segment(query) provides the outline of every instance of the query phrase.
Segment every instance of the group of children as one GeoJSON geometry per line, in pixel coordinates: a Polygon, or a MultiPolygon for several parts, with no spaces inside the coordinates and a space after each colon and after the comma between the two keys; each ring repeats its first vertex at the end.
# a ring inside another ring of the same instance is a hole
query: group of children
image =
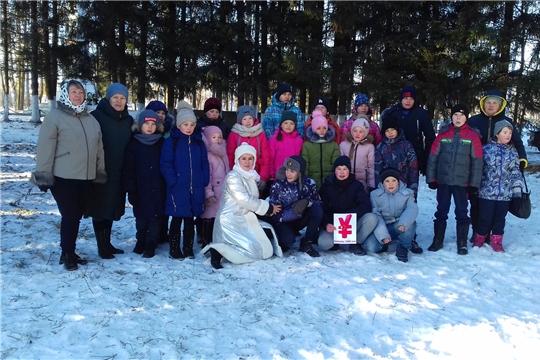
{"type": "Polygon", "coordinates": [[[416,105],[416,89],[407,86],[401,93],[401,104],[383,117],[381,130],[371,118],[372,111],[367,95],[359,94],[355,99],[355,114],[340,127],[328,114],[328,101],[323,98],[317,99],[314,111],[305,123],[301,111],[295,106],[291,85],[280,84],[261,123],[252,107],[243,105],[237,110],[237,123],[230,129],[220,116],[221,104],[217,98],[209,98],[204,105],[205,115],[197,120],[190,104],[183,101],[179,102],[175,124],[165,140],[160,131],[161,124],[170,118],[163,103],[153,101],[139,116],[124,168],[124,184],[136,218],[137,242],[134,251],[146,257],[152,257],[164,227],[172,215],[169,231],[170,255],[173,259],[194,258],[195,217],[202,221],[197,235],[204,245],[212,242],[212,231],[219,208],[225,176],[239,159],[235,159],[236,150],[243,145],[249,145],[256,149],[254,171],[259,175],[257,185],[261,199],[269,196],[270,203],[283,208],[271,217],[283,251],[292,246],[300,229],[308,227],[299,249],[314,257],[320,255],[311,245],[317,242],[319,227],[323,217],[318,193],[326,178],[336,170],[336,164],[347,164],[350,172],[370,196],[372,211],[381,222],[365,242],[365,247],[372,252],[382,251],[392,240],[398,240],[396,255],[400,261],[407,261],[407,251],[422,252],[415,242],[419,172],[425,172],[429,187],[437,190],[438,207],[435,216],[434,240],[428,250],[435,251],[442,249],[451,196],[456,206],[458,254],[466,254],[470,219],[466,213],[469,195],[478,192],[481,206],[481,224],[474,236],[474,246],[481,246],[490,232],[494,251],[502,251],[502,234],[509,203],[520,195],[523,182],[517,154],[510,141],[513,128],[508,121],[497,122],[493,139],[483,149],[479,135],[467,125],[468,111],[464,104],[452,107],[452,123],[435,138],[433,128],[424,127],[425,111],[416,105]],[[419,114],[415,122],[409,120],[412,114],[419,114]],[[411,142],[407,137],[407,132],[414,134],[411,142]],[[349,162],[343,162],[340,158],[347,157],[349,162]]]}

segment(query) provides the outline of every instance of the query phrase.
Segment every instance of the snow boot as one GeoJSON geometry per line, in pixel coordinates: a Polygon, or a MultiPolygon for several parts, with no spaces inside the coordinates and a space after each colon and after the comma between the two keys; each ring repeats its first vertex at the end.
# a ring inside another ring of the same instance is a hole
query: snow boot
{"type": "Polygon", "coordinates": [[[111,251],[110,251],[105,238],[105,230],[95,230],[95,234],[97,242],[98,252],[99,256],[103,259],[111,259],[115,258],[111,251]]]}
{"type": "Polygon", "coordinates": [[[159,235],[160,234],[156,234],[156,235],[148,237],[148,235],[146,238],[144,250],[143,258],[151,258],[155,256],[155,249],[156,251],[159,235]]]}
{"type": "Polygon", "coordinates": [[[474,233],[473,236],[473,247],[482,247],[485,241],[487,235],[480,235],[476,233],[474,233]]]}
{"type": "Polygon", "coordinates": [[[160,234],[158,242],[160,244],[164,244],[169,242],[168,227],[168,222],[169,218],[168,216],[164,216],[162,219],[162,223],[160,231],[160,234]]]}
{"type": "Polygon", "coordinates": [[[318,257],[320,256],[319,252],[318,252],[315,250],[310,242],[304,238],[302,238],[300,242],[300,244],[299,251],[304,252],[310,256],[313,257],[318,257]]]}
{"type": "Polygon", "coordinates": [[[435,252],[439,250],[443,247],[444,239],[446,228],[446,222],[434,222],[434,235],[433,242],[428,248],[429,251],[431,251],[435,252]]]}
{"type": "Polygon", "coordinates": [[[199,216],[195,218],[194,223],[195,227],[195,231],[197,235],[197,243],[199,244],[203,244],[205,240],[204,232],[202,228],[203,228],[203,219],[199,216]]]}
{"type": "Polygon", "coordinates": [[[183,254],[180,249],[180,234],[178,233],[170,237],[169,241],[170,245],[170,248],[169,255],[172,259],[183,260],[185,258],[183,254]]]}
{"type": "Polygon", "coordinates": [[[190,259],[194,259],[195,258],[193,250],[194,240],[194,236],[189,234],[186,236],[184,232],[183,243],[183,252],[185,257],[190,259]]]}
{"type": "Polygon", "coordinates": [[[211,259],[211,264],[213,268],[218,269],[222,269],[223,267],[220,263],[223,256],[216,250],[213,248],[210,249],[211,259]]]}
{"type": "Polygon", "coordinates": [[[503,235],[496,235],[492,234],[491,237],[491,243],[492,249],[496,252],[505,252],[505,251],[502,245],[503,235]]]}
{"type": "Polygon", "coordinates": [[[124,254],[124,250],[119,249],[114,247],[111,243],[111,228],[105,228],[104,230],[106,243],[110,253],[113,254],[124,254]]]}
{"type": "Polygon", "coordinates": [[[396,256],[398,260],[405,263],[408,262],[408,250],[404,247],[402,246],[398,243],[396,247],[396,256]]]}
{"type": "Polygon", "coordinates": [[[415,254],[421,254],[423,253],[423,249],[419,246],[416,240],[417,236],[417,234],[416,233],[412,241],[411,246],[411,252],[415,254]]]}
{"type": "Polygon", "coordinates": [[[460,255],[464,255],[468,254],[468,239],[469,225],[457,225],[456,229],[457,237],[457,253],[460,255]]]}
{"type": "Polygon", "coordinates": [[[366,251],[363,248],[361,244],[353,244],[349,246],[349,252],[350,252],[355,255],[362,256],[367,255],[366,251]]]}
{"type": "Polygon", "coordinates": [[[77,260],[77,256],[73,250],[72,252],[68,252],[65,254],[65,258],[64,265],[65,269],[69,271],[77,270],[78,269],[77,260]]]}
{"type": "MultiPolygon", "coordinates": [[[[83,265],[87,265],[88,261],[87,260],[82,258],[75,253],[74,253],[77,260],[77,264],[83,265]]],[[[61,255],[59,262],[60,265],[63,265],[66,261],[66,257],[67,257],[66,253],[63,252],[61,255]]]]}
{"type": "Polygon", "coordinates": [[[133,252],[140,255],[144,253],[146,243],[145,238],[145,236],[141,235],[139,235],[135,246],[133,250],[133,252]]]}
{"type": "MultiPolygon", "coordinates": [[[[335,244],[329,249],[327,250],[330,251],[336,251],[340,250],[340,246],[339,244],[335,244]]],[[[349,249],[350,251],[350,248],[349,249]]]]}
{"type": "Polygon", "coordinates": [[[213,242],[213,231],[215,222],[215,218],[210,218],[212,219],[207,219],[206,225],[206,231],[207,243],[203,246],[205,246],[213,242]]]}

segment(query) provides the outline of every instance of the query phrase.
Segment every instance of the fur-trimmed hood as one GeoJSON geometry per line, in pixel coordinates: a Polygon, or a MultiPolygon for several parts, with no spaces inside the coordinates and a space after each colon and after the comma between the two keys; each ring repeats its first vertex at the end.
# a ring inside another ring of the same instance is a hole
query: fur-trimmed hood
{"type": "Polygon", "coordinates": [[[323,138],[320,137],[317,133],[313,132],[311,126],[310,126],[306,128],[306,137],[309,141],[317,143],[326,143],[334,140],[335,134],[335,130],[331,127],[329,126],[327,132],[323,138]]]}

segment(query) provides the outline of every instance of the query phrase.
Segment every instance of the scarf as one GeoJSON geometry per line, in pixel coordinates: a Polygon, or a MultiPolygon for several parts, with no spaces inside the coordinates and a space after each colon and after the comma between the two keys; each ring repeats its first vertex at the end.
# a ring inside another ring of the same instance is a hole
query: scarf
{"type": "Polygon", "coordinates": [[[134,135],[134,138],[144,145],[154,145],[162,136],[162,134],[145,134],[139,133],[134,135]]]}
{"type": "Polygon", "coordinates": [[[67,82],[62,85],[60,93],[60,96],[58,101],[67,107],[75,111],[75,113],[79,114],[85,111],[86,109],[86,99],[79,105],[73,105],[70,99],[69,100],[68,87],[68,82],[67,82]]]}
{"type": "Polygon", "coordinates": [[[255,180],[257,183],[260,179],[260,177],[259,175],[256,171],[252,169],[248,171],[243,170],[239,164],[235,164],[233,167],[233,171],[234,170],[244,177],[244,178],[251,179],[255,180]]]}

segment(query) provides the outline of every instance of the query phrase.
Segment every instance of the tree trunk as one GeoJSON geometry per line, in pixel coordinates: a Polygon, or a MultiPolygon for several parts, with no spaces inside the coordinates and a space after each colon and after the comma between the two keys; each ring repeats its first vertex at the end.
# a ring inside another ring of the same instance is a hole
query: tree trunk
{"type": "Polygon", "coordinates": [[[9,58],[8,45],[10,41],[9,33],[8,18],[8,2],[4,1],[2,4],[2,12],[3,26],[2,33],[3,55],[4,55],[3,62],[4,73],[3,76],[3,83],[2,83],[4,95],[4,105],[3,120],[5,121],[9,120],[9,105],[10,100],[9,95],[9,58]]]}
{"type": "Polygon", "coordinates": [[[37,18],[38,18],[37,13],[37,2],[32,1],[30,4],[31,22],[31,96],[31,104],[32,114],[31,121],[36,123],[40,122],[40,115],[38,99],[38,59],[39,37],[37,18]]]}
{"type": "MultiPolygon", "coordinates": [[[[165,31],[169,34],[170,41],[166,41],[164,45],[165,50],[163,55],[165,56],[164,63],[165,70],[168,75],[166,83],[167,95],[167,105],[168,111],[172,114],[174,114],[175,102],[175,78],[174,74],[176,74],[175,68],[176,56],[177,52],[175,44],[176,34],[176,4],[173,0],[167,3],[166,18],[165,17],[166,27],[165,31]]],[[[182,35],[185,28],[186,2],[181,2],[180,4],[182,11],[180,21],[180,28],[182,35]]],[[[180,62],[180,68],[183,69],[183,59],[180,62]]]]}
{"type": "MultiPolygon", "coordinates": [[[[128,86],[127,81],[126,83],[127,78],[126,63],[126,33],[125,35],[126,22],[123,13],[120,11],[118,15],[118,56],[119,60],[118,71],[118,76],[119,82],[127,86],[128,86]]],[[[121,6],[125,6],[123,2],[121,6]]]]}
{"type": "Polygon", "coordinates": [[[497,80],[497,88],[506,95],[508,90],[509,83],[508,74],[510,62],[510,54],[513,30],[513,14],[515,2],[511,1],[506,1],[504,4],[505,13],[504,14],[504,21],[503,28],[501,29],[499,50],[500,52],[500,56],[497,80]]]}
{"type": "Polygon", "coordinates": [[[52,100],[49,105],[49,109],[56,108],[57,104],[55,100],[56,100],[56,95],[58,79],[58,62],[57,58],[58,50],[58,1],[52,1],[52,10],[51,27],[52,37],[51,56],[50,71],[51,73],[50,78],[51,80],[49,92],[50,91],[49,95],[52,100]]]}
{"type": "Polygon", "coordinates": [[[149,6],[149,2],[143,1],[141,4],[141,12],[139,17],[140,25],[140,45],[138,62],[137,89],[137,106],[138,110],[144,109],[146,93],[146,69],[148,32],[148,28],[146,16],[149,6]]]}

